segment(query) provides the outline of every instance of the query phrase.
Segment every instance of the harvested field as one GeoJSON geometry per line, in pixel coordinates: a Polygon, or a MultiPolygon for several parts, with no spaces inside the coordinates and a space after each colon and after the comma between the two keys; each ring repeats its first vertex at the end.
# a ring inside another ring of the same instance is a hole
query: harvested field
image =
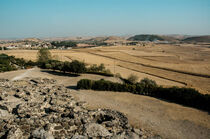
{"type": "MultiPolygon", "coordinates": [[[[192,87],[198,89],[202,93],[206,93],[210,94],[210,48],[208,48],[204,45],[182,44],[178,46],[166,44],[152,44],[144,47],[132,46],[123,46],[103,47],[78,49],[64,50],[51,50],[52,55],[56,59],[64,61],[79,60],[89,64],[97,64],[104,63],[106,67],[110,69],[114,73],[120,73],[124,77],[128,77],[130,73],[134,73],[141,79],[145,77],[155,80],[158,84],[166,86],[185,86],[192,87]]],[[[36,50],[12,50],[3,52],[18,57],[22,57],[26,59],[36,60],[36,50]]]]}
{"type": "Polygon", "coordinates": [[[77,90],[71,89],[76,86],[77,81],[84,78],[95,80],[103,79],[107,80],[120,82],[113,77],[105,77],[97,75],[85,74],[76,77],[72,76],[67,76],[61,73],[51,72],[46,70],[42,70],[35,68],[31,70],[22,70],[0,73],[0,78],[5,78],[11,80],[16,79],[20,79],[40,77],[44,78],[55,79],[58,81],[58,85],[61,84],[70,89],[71,94],[80,101],[86,101],[88,109],[103,108],[107,108],[119,111],[123,113],[127,116],[129,121],[132,126],[146,130],[162,136],[164,138],[176,139],[179,138],[193,139],[202,138],[209,138],[210,134],[210,122],[209,124],[210,117],[208,113],[197,109],[186,107],[181,105],[168,102],[147,96],[131,94],[132,93],[120,92],[95,91],[89,90],[77,90]]]}

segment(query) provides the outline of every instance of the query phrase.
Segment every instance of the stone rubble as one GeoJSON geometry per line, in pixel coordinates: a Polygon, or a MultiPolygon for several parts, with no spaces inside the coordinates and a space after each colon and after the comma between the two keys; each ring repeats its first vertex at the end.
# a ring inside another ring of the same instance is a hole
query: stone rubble
{"type": "Polygon", "coordinates": [[[160,138],[140,129],[135,129],[131,127],[128,123],[127,117],[123,114],[117,111],[106,109],[89,110],[85,107],[84,102],[79,102],[74,99],[71,94],[70,90],[61,85],[57,85],[55,80],[51,79],[47,79],[35,78],[31,79],[27,78],[24,80],[15,81],[11,81],[4,79],[0,79],[0,138],[17,139],[25,139],[29,138],[42,139],[62,139],[66,138],[79,139],[95,138],[116,139],[127,139],[134,138],[132,139],[145,138],[160,138]]]}

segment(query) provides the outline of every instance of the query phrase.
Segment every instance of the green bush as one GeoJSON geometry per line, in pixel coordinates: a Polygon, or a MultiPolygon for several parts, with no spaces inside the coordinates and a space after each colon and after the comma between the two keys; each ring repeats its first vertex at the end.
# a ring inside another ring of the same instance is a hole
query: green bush
{"type": "Polygon", "coordinates": [[[84,63],[77,60],[75,60],[70,63],[70,67],[69,71],[75,73],[84,73],[86,71],[86,67],[84,63]]]}
{"type": "Polygon", "coordinates": [[[92,65],[88,68],[87,69],[88,72],[100,72],[107,73],[110,71],[106,70],[106,69],[103,63],[98,66],[95,64],[92,65]]]}
{"type": "Polygon", "coordinates": [[[87,79],[84,79],[80,80],[77,84],[77,88],[84,89],[92,89],[92,81],[87,79]]]}
{"type": "Polygon", "coordinates": [[[158,86],[155,81],[146,78],[135,84],[131,84],[123,83],[125,84],[116,83],[109,81],[103,80],[94,81],[86,79],[80,80],[77,84],[77,88],[80,89],[90,89],[102,91],[110,91],[125,92],[129,92],[137,94],[150,96],[163,99],[180,104],[200,109],[208,111],[210,111],[210,95],[204,95],[200,93],[196,90],[191,88],[178,88],[180,87],[163,88],[162,86],[158,86]]]}
{"type": "Polygon", "coordinates": [[[20,58],[16,58],[13,56],[9,56],[5,54],[0,54],[0,72],[10,71],[24,68],[32,67],[36,65],[36,62],[28,61],[23,60],[25,59],[20,58]]]}
{"type": "Polygon", "coordinates": [[[138,80],[139,79],[138,76],[134,75],[135,74],[130,74],[127,79],[130,83],[135,84],[138,80]]]}
{"type": "Polygon", "coordinates": [[[153,95],[153,91],[154,93],[155,91],[157,87],[157,86],[156,82],[147,78],[142,79],[139,83],[136,84],[140,84],[141,88],[142,86],[142,91],[144,95],[153,95]]]}

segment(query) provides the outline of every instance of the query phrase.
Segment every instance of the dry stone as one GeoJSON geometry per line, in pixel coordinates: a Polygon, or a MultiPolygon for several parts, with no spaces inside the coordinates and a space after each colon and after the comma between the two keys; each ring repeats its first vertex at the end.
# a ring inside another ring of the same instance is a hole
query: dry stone
{"type": "Polygon", "coordinates": [[[25,80],[15,81],[11,81],[4,79],[0,79],[0,138],[6,138],[11,139],[16,138],[25,139],[29,138],[50,139],[70,138],[75,139],[100,138],[104,138],[111,139],[117,138],[121,139],[122,138],[126,139],[133,138],[133,139],[145,137],[153,137],[152,135],[148,136],[149,134],[138,129],[132,129],[128,122],[127,117],[123,114],[117,111],[107,109],[89,110],[85,107],[84,102],[79,102],[72,97],[70,90],[66,88],[62,85],[58,85],[54,79],[32,78],[34,79],[26,78],[25,80]]]}

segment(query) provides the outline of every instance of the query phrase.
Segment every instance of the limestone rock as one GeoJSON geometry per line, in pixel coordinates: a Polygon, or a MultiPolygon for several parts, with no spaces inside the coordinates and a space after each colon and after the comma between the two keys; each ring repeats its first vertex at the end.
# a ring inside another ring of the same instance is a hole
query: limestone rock
{"type": "Polygon", "coordinates": [[[55,80],[51,79],[41,78],[26,78],[25,80],[9,81],[4,79],[0,79],[0,138],[16,138],[20,139],[35,138],[43,139],[66,138],[78,139],[97,138],[111,138],[122,139],[120,138],[128,139],[133,138],[135,139],[145,137],[153,137],[152,135],[150,136],[145,135],[147,133],[139,129],[132,129],[128,122],[127,118],[124,114],[117,111],[112,110],[108,109],[88,110],[84,105],[85,102],[79,102],[72,97],[71,91],[66,88],[62,85],[58,85],[55,80]]]}
{"type": "Polygon", "coordinates": [[[86,132],[89,137],[106,137],[111,136],[111,134],[106,128],[101,125],[94,123],[89,123],[91,124],[86,125],[86,132]]]}

